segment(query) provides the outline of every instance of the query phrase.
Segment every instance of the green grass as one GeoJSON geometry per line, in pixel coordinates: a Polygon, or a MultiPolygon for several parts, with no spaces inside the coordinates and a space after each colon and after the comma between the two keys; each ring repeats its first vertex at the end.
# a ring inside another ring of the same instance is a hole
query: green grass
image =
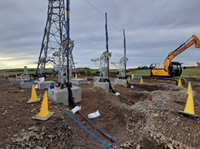
{"type": "MultiPolygon", "coordinates": [[[[0,74],[8,74],[12,75],[17,74],[23,74],[24,72],[24,70],[22,69],[2,69],[4,70],[0,70],[0,74]]],[[[28,74],[35,74],[36,70],[37,69],[28,69],[28,74]]],[[[46,73],[52,73],[52,71],[53,73],[52,68],[47,68],[46,71],[46,73]]]]}
{"type": "Polygon", "coordinates": [[[90,73],[93,74],[97,73],[99,71],[97,70],[91,70],[90,73]]]}
{"type": "Polygon", "coordinates": [[[200,74],[200,68],[185,68],[187,69],[183,69],[182,74],[200,74]]]}
{"type": "Polygon", "coordinates": [[[146,69],[142,70],[134,70],[132,73],[132,74],[137,75],[149,75],[150,73],[150,69],[146,69]]]}
{"type": "MultiPolygon", "coordinates": [[[[117,73],[120,72],[116,69],[110,69],[109,72],[112,73],[117,73]]],[[[90,73],[92,74],[94,74],[100,71],[98,70],[91,70],[90,73]]]]}
{"type": "Polygon", "coordinates": [[[116,69],[110,69],[109,72],[113,73],[117,73],[120,72],[116,69]]]}

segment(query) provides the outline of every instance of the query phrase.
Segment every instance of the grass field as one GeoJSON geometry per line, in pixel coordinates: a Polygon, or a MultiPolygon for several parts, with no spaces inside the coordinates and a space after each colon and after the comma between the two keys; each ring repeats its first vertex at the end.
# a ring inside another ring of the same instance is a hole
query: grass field
{"type": "MultiPolygon", "coordinates": [[[[6,69],[0,70],[0,74],[11,74],[9,75],[16,74],[23,74],[24,72],[24,70],[20,68],[16,68],[18,69],[6,69]]],[[[28,69],[28,74],[35,74],[36,70],[34,69],[28,69]]],[[[46,71],[46,73],[52,73],[52,69],[51,68],[47,68],[46,71]]]]}
{"type": "Polygon", "coordinates": [[[200,74],[200,68],[186,68],[185,70],[184,68],[182,74],[200,74]]]}
{"type": "MultiPolygon", "coordinates": [[[[185,68],[187,69],[183,69],[182,72],[183,76],[185,74],[200,74],[200,68],[185,68]]],[[[138,75],[149,75],[150,74],[150,70],[149,69],[145,69],[143,70],[135,70],[131,73],[133,74],[138,75]]]]}
{"type": "Polygon", "coordinates": [[[149,69],[145,69],[143,70],[134,70],[132,73],[132,74],[137,75],[149,75],[150,74],[150,70],[149,69]]]}
{"type": "MultiPolygon", "coordinates": [[[[119,71],[115,69],[110,69],[109,72],[112,73],[118,73],[119,71]]],[[[99,70],[91,70],[90,73],[93,74],[97,73],[99,70]]]]}

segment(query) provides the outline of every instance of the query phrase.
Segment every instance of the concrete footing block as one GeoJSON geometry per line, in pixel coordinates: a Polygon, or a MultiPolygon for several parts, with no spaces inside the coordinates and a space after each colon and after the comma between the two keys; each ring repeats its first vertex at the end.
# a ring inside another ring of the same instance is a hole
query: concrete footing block
{"type": "MultiPolygon", "coordinates": [[[[99,87],[103,89],[108,93],[109,93],[109,83],[107,82],[94,82],[93,86],[95,87],[99,87]]],[[[111,82],[111,85],[114,91],[114,82],[111,82]]]]}
{"type": "Polygon", "coordinates": [[[19,81],[14,81],[9,84],[13,85],[21,85],[21,82],[19,81]]]}
{"type": "Polygon", "coordinates": [[[71,83],[73,84],[80,85],[88,83],[87,82],[87,80],[82,78],[78,78],[76,79],[71,79],[71,83]]]}
{"type": "MultiPolygon", "coordinates": [[[[128,87],[128,84],[126,79],[115,79],[115,83],[119,85],[123,85],[124,87],[128,87]]],[[[127,81],[130,83],[130,80],[127,81]]]]}
{"type": "MultiPolygon", "coordinates": [[[[66,104],[64,105],[69,106],[68,94],[68,90],[67,88],[61,89],[60,88],[50,89],[49,87],[48,91],[50,95],[54,98],[55,101],[56,99],[56,102],[66,104]]],[[[74,86],[70,89],[72,90],[73,98],[75,102],[76,103],[80,102],[82,100],[81,95],[81,89],[80,87],[76,87],[74,86]]]]}
{"type": "Polygon", "coordinates": [[[52,81],[45,81],[43,82],[39,82],[38,84],[38,88],[41,89],[47,89],[51,86],[55,86],[56,84],[56,82],[52,81]]]}
{"type": "Polygon", "coordinates": [[[35,82],[21,82],[21,88],[24,89],[31,89],[32,88],[32,84],[37,85],[38,83],[38,81],[33,81],[35,82]]]}

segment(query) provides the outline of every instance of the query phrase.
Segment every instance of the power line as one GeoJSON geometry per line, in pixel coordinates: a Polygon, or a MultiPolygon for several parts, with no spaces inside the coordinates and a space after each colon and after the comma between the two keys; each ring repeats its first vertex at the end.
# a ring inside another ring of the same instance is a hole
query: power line
{"type": "MultiPolygon", "coordinates": [[[[109,5],[115,12],[122,20],[131,30],[133,30],[129,25],[121,16],[113,7],[109,2],[108,0],[105,0],[109,5]]],[[[144,53],[149,56],[152,57],[152,55],[150,55],[145,52],[139,47],[128,37],[126,38],[128,39],[138,48],[144,53]]],[[[112,2],[117,9],[119,10],[116,5],[112,2]]],[[[139,40],[142,40],[145,45],[145,42],[141,39],[139,40]]],[[[136,32],[137,36],[139,36],[141,38],[137,33],[136,32]]],[[[148,46],[146,43],[146,48],[148,46]]]]}
{"type": "MultiPolygon", "coordinates": [[[[89,23],[87,21],[76,14],[74,12],[70,11],[73,15],[80,19],[92,27],[96,30],[100,32],[100,33],[104,32],[100,30],[89,23]]],[[[118,44],[121,46],[123,44],[116,41],[114,42],[118,44]]],[[[87,14],[86,13],[86,15],[87,15],[87,14]]],[[[95,20],[95,22],[96,22],[96,21],[95,20]]],[[[111,32],[111,34],[112,34],[112,33],[111,32]]]]}
{"type": "MultiPolygon", "coordinates": [[[[148,44],[144,41],[138,33],[128,24],[125,17],[124,18],[123,20],[122,16],[120,16],[120,14],[116,11],[113,9],[117,14],[118,14],[125,24],[127,24],[128,27],[134,32],[135,32],[140,39],[145,45],[146,47],[150,48],[148,44]]],[[[112,0],[110,0],[113,4],[114,7],[120,12],[121,12],[116,5],[112,0]]],[[[109,4],[112,8],[113,8],[112,5],[109,4]]],[[[108,3],[108,1],[106,0],[107,2],[108,3]]]]}
{"type": "MultiPolygon", "coordinates": [[[[145,52],[139,47],[129,38],[127,36],[127,40],[128,39],[139,49],[144,53],[149,56],[151,56],[145,52]]],[[[98,13],[99,11],[99,15],[100,13],[104,18],[104,15],[92,4],[87,0],[85,1],[88,2],[98,13]]],[[[121,34],[123,32],[117,27],[109,20],[108,20],[121,34]]]]}

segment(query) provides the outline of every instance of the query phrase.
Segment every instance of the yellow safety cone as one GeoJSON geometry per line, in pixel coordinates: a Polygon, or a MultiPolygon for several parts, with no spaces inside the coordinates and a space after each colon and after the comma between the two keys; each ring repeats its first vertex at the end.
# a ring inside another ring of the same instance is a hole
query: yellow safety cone
{"type": "Polygon", "coordinates": [[[194,109],[194,103],[193,99],[194,101],[192,94],[193,93],[189,93],[186,105],[184,111],[184,112],[192,114],[195,114],[194,109]]]}
{"type": "Polygon", "coordinates": [[[190,81],[188,84],[188,88],[187,93],[188,95],[191,91],[192,93],[192,89],[190,81]]]}
{"type": "Polygon", "coordinates": [[[77,74],[76,72],[75,79],[79,78],[77,76],[77,74]]]}
{"type": "Polygon", "coordinates": [[[130,79],[130,75],[129,78],[127,79],[130,79]]]}
{"type": "Polygon", "coordinates": [[[87,77],[85,77],[86,82],[87,81],[87,77]]]}
{"type": "Polygon", "coordinates": [[[143,84],[143,78],[141,76],[140,84],[143,84]]]}
{"type": "Polygon", "coordinates": [[[40,111],[40,113],[33,117],[32,116],[33,119],[42,120],[46,120],[52,116],[53,114],[53,112],[50,112],[48,109],[48,101],[47,92],[46,90],[43,98],[43,100],[42,105],[40,111]]]}
{"type": "Polygon", "coordinates": [[[181,81],[181,79],[179,77],[178,86],[182,86],[181,81]]]}
{"type": "Polygon", "coordinates": [[[15,77],[17,77],[17,74],[15,74],[15,77]]]}
{"type": "Polygon", "coordinates": [[[195,117],[199,117],[199,116],[195,114],[194,109],[194,102],[193,95],[190,91],[189,93],[186,104],[184,111],[180,111],[178,112],[184,115],[195,117]]]}
{"type": "Polygon", "coordinates": [[[31,95],[31,99],[29,99],[27,103],[34,103],[39,102],[41,98],[38,98],[35,90],[35,86],[36,85],[32,84],[32,90],[31,95]]]}
{"type": "Polygon", "coordinates": [[[134,79],[134,74],[130,75],[132,76],[132,79],[134,79]]]}

